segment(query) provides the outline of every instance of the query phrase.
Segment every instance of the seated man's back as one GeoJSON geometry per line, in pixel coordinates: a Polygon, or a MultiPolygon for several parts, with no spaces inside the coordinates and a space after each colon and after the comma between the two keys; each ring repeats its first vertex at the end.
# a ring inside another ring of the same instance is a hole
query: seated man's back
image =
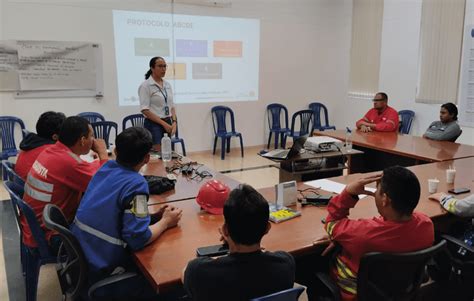
{"type": "Polygon", "coordinates": [[[295,275],[295,263],[293,257],[285,252],[263,252],[260,245],[261,239],[270,229],[268,203],[256,190],[247,185],[241,185],[232,191],[224,206],[225,223],[220,229],[222,239],[228,243],[230,254],[216,259],[201,257],[189,262],[183,276],[184,286],[191,298],[196,301],[231,300],[247,300],[273,293],[293,287],[295,275]]]}

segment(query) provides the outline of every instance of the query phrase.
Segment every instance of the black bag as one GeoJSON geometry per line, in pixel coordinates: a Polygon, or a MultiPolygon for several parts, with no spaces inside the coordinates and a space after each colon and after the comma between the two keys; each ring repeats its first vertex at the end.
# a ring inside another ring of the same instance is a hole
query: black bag
{"type": "Polygon", "coordinates": [[[175,180],[170,180],[169,178],[165,177],[149,175],[144,175],[149,187],[149,193],[152,194],[160,194],[167,191],[172,190],[175,188],[175,180]]]}

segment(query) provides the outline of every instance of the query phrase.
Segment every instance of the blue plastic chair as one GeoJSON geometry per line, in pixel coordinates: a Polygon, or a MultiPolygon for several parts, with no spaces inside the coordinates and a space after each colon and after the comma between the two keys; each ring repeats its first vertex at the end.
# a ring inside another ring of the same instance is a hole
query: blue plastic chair
{"type": "Polygon", "coordinates": [[[324,104],[318,102],[314,102],[309,104],[309,108],[314,112],[313,117],[313,130],[317,130],[322,131],[331,129],[336,130],[336,127],[334,126],[329,125],[329,122],[328,111],[324,104]],[[321,110],[323,111],[324,121],[324,125],[322,124],[321,115],[321,110]]]}
{"type": "MultiPolygon", "coordinates": [[[[311,110],[301,110],[296,112],[295,112],[292,117],[291,129],[290,132],[285,136],[293,137],[293,141],[294,140],[299,137],[312,134],[312,129],[313,129],[312,125],[313,111],[311,110]],[[296,124],[296,120],[299,120],[299,123],[300,127],[298,132],[295,128],[296,124]]],[[[284,145],[286,145],[286,137],[285,138],[284,145]]]]}
{"type": "Polygon", "coordinates": [[[402,110],[398,112],[399,118],[400,116],[399,132],[405,134],[409,134],[411,128],[412,122],[414,118],[415,114],[415,112],[410,110],[402,110]]]}
{"type": "Polygon", "coordinates": [[[14,187],[10,181],[6,181],[4,184],[12,200],[18,207],[21,213],[26,219],[29,227],[37,244],[38,248],[31,248],[24,245],[22,240],[21,243],[22,261],[23,271],[25,275],[26,299],[28,301],[32,301],[36,300],[37,287],[40,268],[42,265],[56,262],[57,258],[52,253],[49,247],[43,230],[40,225],[32,208],[17,195],[14,191],[14,187]]]}
{"type": "Polygon", "coordinates": [[[221,140],[221,158],[223,161],[225,157],[226,147],[226,141],[227,143],[227,152],[230,152],[230,143],[231,137],[239,137],[240,141],[241,151],[241,156],[244,157],[243,142],[241,133],[235,131],[235,126],[234,113],[229,107],[225,106],[216,106],[211,109],[212,114],[212,118],[214,131],[215,134],[213,150],[213,154],[215,154],[217,140],[220,136],[221,140]],[[230,117],[231,131],[228,131],[226,122],[227,118],[227,113],[229,113],[230,117]]]}
{"type": "Polygon", "coordinates": [[[175,151],[175,144],[180,142],[182,150],[184,156],[186,156],[186,152],[185,148],[184,139],[179,137],[178,128],[178,124],[176,124],[176,130],[175,134],[171,139],[171,146],[173,151],[175,151]]]}
{"type": "Polygon", "coordinates": [[[249,301],[297,301],[300,295],[304,292],[305,288],[303,287],[296,287],[289,289],[285,290],[275,293],[261,297],[252,299],[249,301]]]}
{"type": "Polygon", "coordinates": [[[122,130],[125,130],[127,127],[127,123],[129,123],[134,127],[144,127],[144,124],[145,118],[143,114],[131,114],[133,115],[129,115],[123,118],[122,125],[122,130]]]}
{"type": "Polygon", "coordinates": [[[95,112],[83,112],[76,115],[84,118],[88,120],[90,124],[101,121],[105,121],[105,119],[103,115],[99,113],[95,112]]]}
{"type": "Polygon", "coordinates": [[[0,116],[0,133],[2,144],[2,150],[0,154],[0,160],[4,160],[17,155],[18,151],[16,147],[15,138],[15,124],[19,124],[22,131],[22,137],[24,138],[25,136],[23,132],[25,128],[24,122],[19,118],[12,116],[0,116]]]}
{"type": "Polygon", "coordinates": [[[24,191],[24,187],[25,183],[23,179],[14,171],[14,164],[6,160],[2,160],[3,176],[3,180],[6,181],[10,181],[14,183],[17,187],[15,191],[20,197],[23,197],[24,191]]]}
{"type": "Polygon", "coordinates": [[[275,140],[274,144],[275,148],[278,148],[279,142],[279,138],[281,135],[281,147],[284,148],[283,142],[285,141],[285,135],[289,132],[288,123],[288,110],[284,105],[276,103],[272,103],[267,106],[267,114],[269,129],[269,136],[267,146],[268,149],[270,146],[271,138],[273,133],[275,133],[275,140]],[[282,128],[281,116],[282,110],[284,115],[284,123],[282,128]]]}
{"type": "Polygon", "coordinates": [[[95,138],[97,138],[104,139],[107,147],[108,149],[110,146],[110,138],[111,130],[114,129],[115,133],[115,137],[113,141],[114,143],[117,135],[118,124],[112,121],[101,121],[99,122],[90,123],[93,129],[95,138]]]}

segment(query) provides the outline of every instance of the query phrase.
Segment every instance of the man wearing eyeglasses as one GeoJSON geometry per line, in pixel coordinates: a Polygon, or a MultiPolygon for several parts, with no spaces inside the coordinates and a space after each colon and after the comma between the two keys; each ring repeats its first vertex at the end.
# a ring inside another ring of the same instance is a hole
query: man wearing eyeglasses
{"type": "Polygon", "coordinates": [[[399,119],[397,111],[392,108],[388,106],[388,98],[387,94],[382,92],[378,92],[375,96],[373,100],[374,107],[367,112],[364,117],[357,121],[356,124],[357,128],[364,132],[378,131],[385,132],[390,132],[397,131],[399,127],[399,119]]]}

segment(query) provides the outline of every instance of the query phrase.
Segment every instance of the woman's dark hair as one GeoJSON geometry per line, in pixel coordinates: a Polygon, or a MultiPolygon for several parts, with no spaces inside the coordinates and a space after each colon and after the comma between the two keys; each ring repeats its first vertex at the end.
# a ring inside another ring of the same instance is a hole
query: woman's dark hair
{"type": "Polygon", "coordinates": [[[156,60],[160,59],[165,60],[161,57],[157,56],[158,57],[154,57],[149,61],[149,65],[150,69],[146,72],[145,76],[145,80],[146,80],[151,76],[152,72],[152,70],[151,69],[155,67],[156,60]]]}
{"type": "Polygon", "coordinates": [[[447,109],[446,110],[450,113],[448,114],[453,115],[453,120],[457,120],[458,110],[455,104],[448,102],[450,103],[446,103],[442,105],[441,104],[441,108],[447,109]]]}
{"type": "Polygon", "coordinates": [[[117,137],[115,141],[116,145],[116,152],[117,156],[116,161],[120,164],[127,167],[132,168],[134,167],[142,161],[153,146],[152,137],[150,133],[147,129],[140,127],[131,127],[126,129],[120,133],[117,137]]]}

